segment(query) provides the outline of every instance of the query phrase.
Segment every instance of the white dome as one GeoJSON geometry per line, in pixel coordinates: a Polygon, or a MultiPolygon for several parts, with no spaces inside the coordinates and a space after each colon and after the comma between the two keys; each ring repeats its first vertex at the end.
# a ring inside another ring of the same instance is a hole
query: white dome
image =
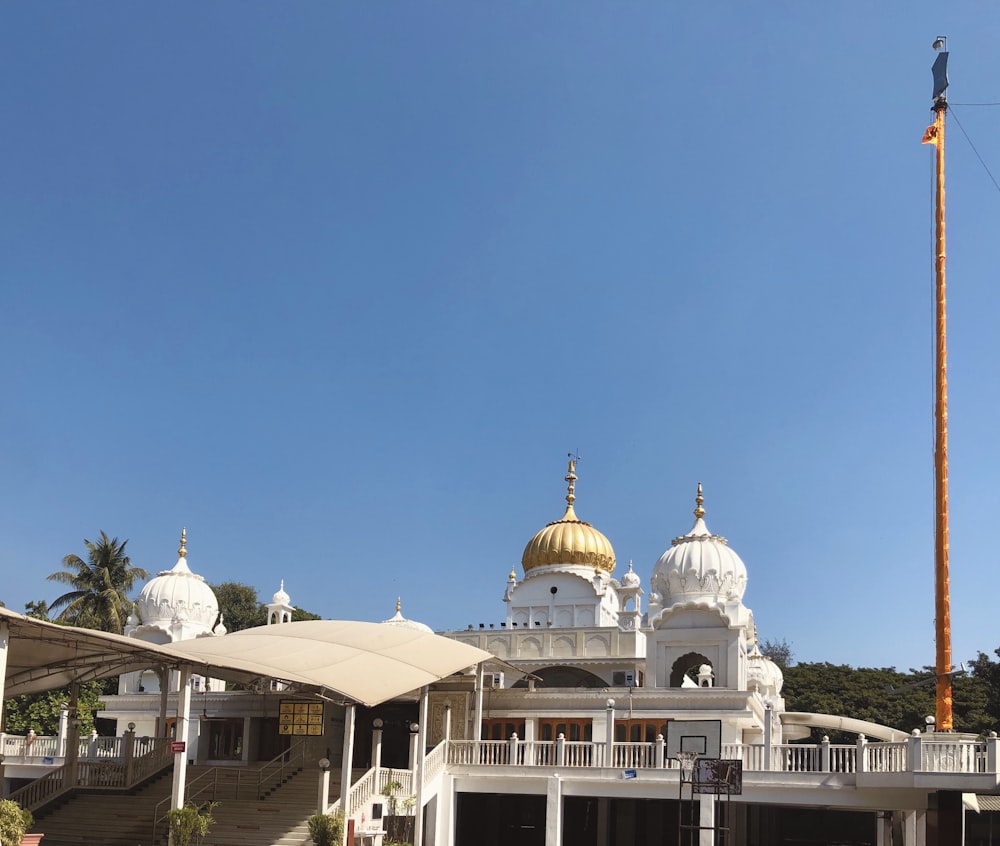
{"type": "Polygon", "coordinates": [[[640,583],[640,577],[634,571],[632,561],[630,561],[628,571],[623,576],[621,580],[621,585],[626,588],[632,588],[639,587],[640,583]]]}
{"type": "Polygon", "coordinates": [[[183,533],[177,563],[172,569],[162,571],[145,585],[135,601],[143,626],[171,624],[176,621],[204,626],[206,631],[210,631],[215,623],[219,612],[218,602],[214,593],[202,576],[192,573],[186,562],[186,537],[183,533]]]}
{"type": "Polygon", "coordinates": [[[433,633],[432,629],[424,623],[404,618],[401,613],[401,598],[397,598],[396,609],[395,615],[391,618],[381,622],[385,625],[391,625],[423,632],[433,633]]]}
{"type": "Polygon", "coordinates": [[[760,652],[756,642],[748,656],[747,675],[747,684],[750,691],[756,690],[763,694],[779,694],[783,685],[783,673],[778,665],[760,652]]]}
{"type": "Polygon", "coordinates": [[[655,564],[650,587],[662,596],[662,607],[666,609],[678,603],[705,602],[712,604],[741,601],[747,585],[747,570],[740,557],[730,548],[725,538],[711,534],[704,520],[703,500],[699,483],[694,527],[687,535],[673,539],[671,548],[665,552],[655,564]]]}
{"type": "Polygon", "coordinates": [[[279,590],[273,595],[271,604],[278,605],[290,605],[290,596],[284,589],[284,581],[281,579],[279,590]]]}

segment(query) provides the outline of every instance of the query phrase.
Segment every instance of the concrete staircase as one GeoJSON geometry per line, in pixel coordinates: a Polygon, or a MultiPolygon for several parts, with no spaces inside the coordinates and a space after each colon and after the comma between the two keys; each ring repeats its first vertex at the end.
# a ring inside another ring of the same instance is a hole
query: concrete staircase
{"type": "MultiPolygon", "coordinates": [[[[296,772],[262,801],[253,797],[256,773],[245,768],[221,768],[215,793],[218,804],[213,813],[216,822],[205,841],[205,846],[303,846],[309,842],[307,820],[316,810],[318,781],[311,772],[296,772]],[[237,784],[241,797],[237,799],[237,784]]],[[[44,846],[162,846],[166,843],[166,828],[161,826],[159,842],[151,838],[154,809],[170,792],[171,777],[169,773],[130,795],[89,794],[77,795],[56,809],[39,814],[33,831],[45,833],[44,846]]],[[[189,784],[208,768],[190,767],[188,774],[189,784]]],[[[339,785],[331,784],[331,795],[337,795],[339,785]]],[[[206,801],[211,795],[204,794],[195,801],[206,801]]]]}
{"type": "Polygon", "coordinates": [[[99,843],[103,846],[152,846],[151,833],[154,808],[158,802],[171,792],[171,772],[167,772],[130,794],[76,794],[56,805],[38,813],[32,831],[44,833],[43,846],[95,846],[99,843]]]}

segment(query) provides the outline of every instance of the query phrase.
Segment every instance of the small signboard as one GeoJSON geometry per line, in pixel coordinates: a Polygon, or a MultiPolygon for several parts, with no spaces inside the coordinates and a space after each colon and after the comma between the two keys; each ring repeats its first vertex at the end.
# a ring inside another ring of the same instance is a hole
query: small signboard
{"type": "Polygon", "coordinates": [[[185,753],[186,749],[186,741],[171,741],[170,748],[171,753],[185,753]]]}
{"type": "Polygon", "coordinates": [[[50,756],[44,756],[42,759],[42,765],[54,765],[54,758],[50,756]]]}
{"type": "Polygon", "coordinates": [[[625,769],[623,772],[623,778],[627,780],[630,779],[635,779],[637,776],[637,771],[634,769],[625,769]]]}
{"type": "Polygon", "coordinates": [[[282,700],[279,704],[279,735],[306,735],[317,736],[323,734],[324,716],[324,704],[320,702],[304,702],[292,700],[282,700]]]}

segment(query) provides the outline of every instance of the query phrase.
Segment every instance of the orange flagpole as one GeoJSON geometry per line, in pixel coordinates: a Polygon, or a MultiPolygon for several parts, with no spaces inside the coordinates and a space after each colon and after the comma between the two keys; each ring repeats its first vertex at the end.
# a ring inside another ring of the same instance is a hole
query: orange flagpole
{"type": "Polygon", "coordinates": [[[935,146],[936,164],[935,222],[936,333],[935,402],[935,622],[936,646],[936,730],[953,731],[953,706],[949,565],[947,385],[945,190],[945,116],[947,105],[943,93],[935,100],[934,109],[933,139],[927,140],[935,146]]]}

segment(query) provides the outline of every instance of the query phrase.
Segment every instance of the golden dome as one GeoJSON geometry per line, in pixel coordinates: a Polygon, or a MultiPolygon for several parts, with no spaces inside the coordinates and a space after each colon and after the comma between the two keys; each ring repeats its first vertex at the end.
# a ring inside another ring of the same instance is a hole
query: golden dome
{"type": "Polygon", "coordinates": [[[537,567],[555,564],[585,565],[611,573],[615,567],[615,555],[610,542],[603,534],[588,523],[578,519],[573,509],[575,482],[577,478],[575,471],[575,461],[571,459],[566,479],[568,486],[566,511],[560,520],[550,523],[535,535],[525,548],[522,558],[522,565],[525,573],[537,567]]]}

